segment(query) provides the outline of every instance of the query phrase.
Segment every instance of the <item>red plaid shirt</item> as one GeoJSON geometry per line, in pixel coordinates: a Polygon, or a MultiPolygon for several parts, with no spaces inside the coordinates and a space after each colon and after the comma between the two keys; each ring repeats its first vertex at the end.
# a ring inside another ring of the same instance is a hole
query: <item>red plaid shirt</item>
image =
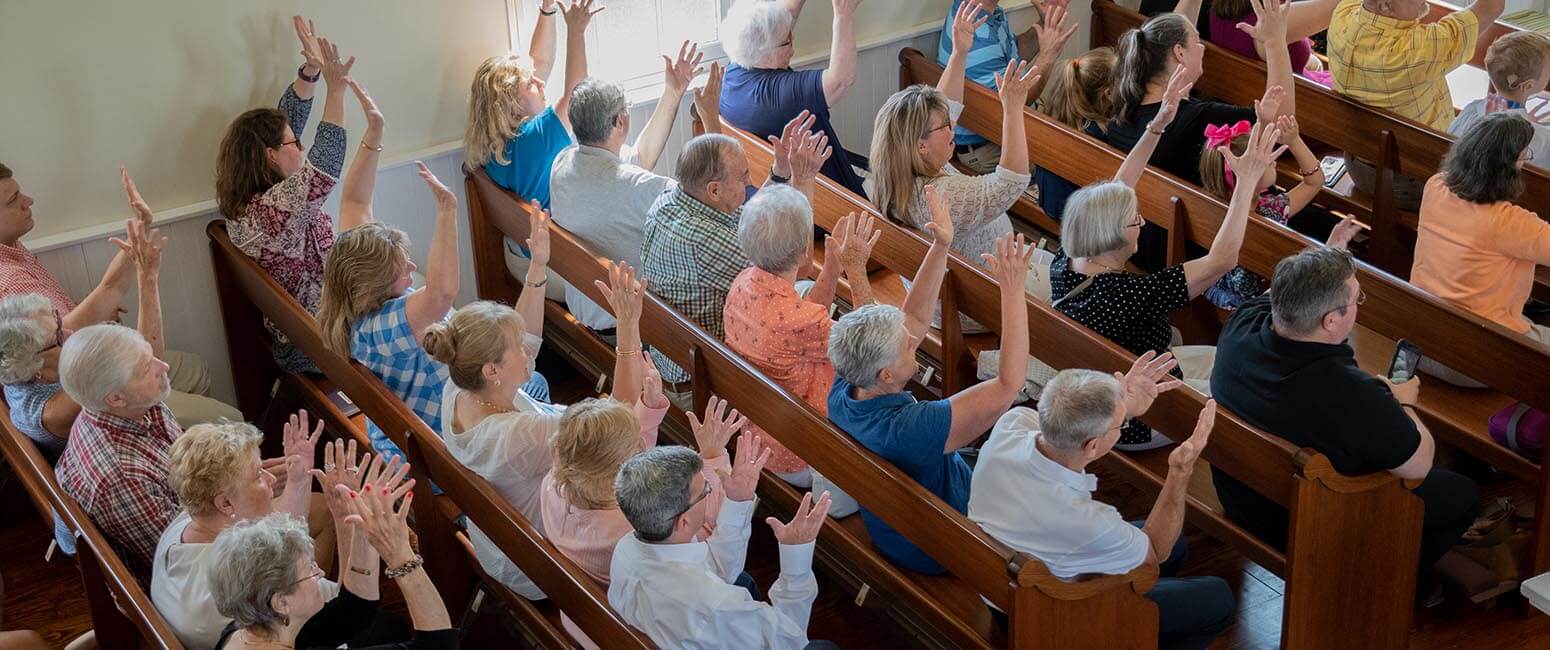
{"type": "Polygon", "coordinates": [[[44,267],[36,257],[19,242],[14,246],[0,245],[0,298],[30,293],[37,293],[48,299],[61,315],[67,314],[75,308],[76,304],[60,284],[44,267]]]}
{"type": "Polygon", "coordinates": [[[56,467],[56,475],[63,489],[80,503],[134,574],[145,583],[149,581],[155,547],[161,534],[181,509],[170,485],[168,451],[173,440],[182,432],[171,411],[165,404],[159,404],[141,418],[132,420],[106,413],[82,410],[71,430],[68,445],[56,467]]]}

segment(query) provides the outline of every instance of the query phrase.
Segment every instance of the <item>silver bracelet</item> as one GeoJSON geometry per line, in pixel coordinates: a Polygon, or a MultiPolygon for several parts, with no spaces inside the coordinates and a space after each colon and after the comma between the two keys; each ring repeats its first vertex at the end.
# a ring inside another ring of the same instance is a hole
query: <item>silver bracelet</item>
{"type": "Polygon", "coordinates": [[[417,554],[410,560],[397,567],[388,570],[383,573],[386,578],[395,580],[406,576],[422,568],[423,562],[423,558],[417,554]]]}

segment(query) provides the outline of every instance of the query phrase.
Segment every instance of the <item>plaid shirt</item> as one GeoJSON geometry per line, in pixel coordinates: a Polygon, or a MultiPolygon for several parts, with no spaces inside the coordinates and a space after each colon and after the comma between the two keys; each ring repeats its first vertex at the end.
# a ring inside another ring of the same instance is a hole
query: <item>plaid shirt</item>
{"type": "Polygon", "coordinates": [[[102,412],[82,410],[71,430],[70,441],[56,468],[56,476],[63,489],[80,503],[132,572],[144,583],[148,583],[153,563],[153,554],[161,534],[181,509],[169,481],[169,446],[182,432],[170,409],[162,402],[141,418],[129,419],[102,412]]]}
{"type": "Polygon", "coordinates": [[[0,245],[0,298],[31,293],[39,294],[49,300],[53,308],[58,309],[61,315],[67,314],[75,308],[76,304],[56,279],[26,247],[19,242],[13,246],[0,245]]]}
{"type": "Polygon", "coordinates": [[[1475,49],[1478,36],[1478,19],[1471,11],[1456,11],[1428,24],[1382,16],[1363,8],[1361,0],[1342,0],[1334,11],[1328,32],[1328,56],[1333,90],[1369,105],[1386,110],[1444,132],[1456,116],[1446,75],[1469,60],[1475,49]]]}
{"type": "MultiPolygon", "coordinates": [[[[723,306],[733,281],[742,270],[750,265],[740,248],[737,233],[741,207],[728,215],[697,200],[678,187],[663,194],[649,209],[641,255],[642,274],[654,294],[719,339],[723,337],[723,306]]],[[[689,374],[653,349],[653,360],[667,382],[679,383],[689,380],[689,374]]]]}
{"type": "MultiPolygon", "coordinates": [[[[388,301],[376,312],[363,317],[354,324],[351,355],[383,381],[386,386],[395,393],[434,431],[439,431],[442,392],[449,375],[447,367],[431,358],[418,342],[407,318],[406,305],[410,293],[388,301]]],[[[368,433],[377,454],[402,455],[400,451],[374,422],[368,422],[368,433]]]]}

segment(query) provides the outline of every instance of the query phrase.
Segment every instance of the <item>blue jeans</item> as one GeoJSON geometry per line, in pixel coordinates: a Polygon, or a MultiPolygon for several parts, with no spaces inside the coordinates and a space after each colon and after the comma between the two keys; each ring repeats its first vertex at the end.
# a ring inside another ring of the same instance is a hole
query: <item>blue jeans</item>
{"type": "MultiPolygon", "coordinates": [[[[1159,566],[1159,579],[1146,596],[1157,604],[1159,617],[1159,648],[1171,650],[1194,650],[1207,648],[1215,638],[1231,624],[1235,610],[1235,599],[1229,586],[1221,577],[1209,576],[1175,577],[1188,552],[1186,541],[1181,534],[1169,555],[1159,566]]],[[[1141,528],[1145,522],[1131,522],[1141,528]]]]}

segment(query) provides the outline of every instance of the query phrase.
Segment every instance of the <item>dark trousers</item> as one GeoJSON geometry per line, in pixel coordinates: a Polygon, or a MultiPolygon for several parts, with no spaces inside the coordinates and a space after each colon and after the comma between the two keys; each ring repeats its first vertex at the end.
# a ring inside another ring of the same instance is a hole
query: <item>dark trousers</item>
{"type": "MultiPolygon", "coordinates": [[[[1185,538],[1181,534],[1168,557],[1159,566],[1159,579],[1146,596],[1157,604],[1159,617],[1159,648],[1170,650],[1191,650],[1207,648],[1216,637],[1231,625],[1235,608],[1235,599],[1230,588],[1222,578],[1214,576],[1175,577],[1187,556],[1188,550],[1185,538]]],[[[1145,522],[1131,522],[1140,528],[1145,522]]]]}

